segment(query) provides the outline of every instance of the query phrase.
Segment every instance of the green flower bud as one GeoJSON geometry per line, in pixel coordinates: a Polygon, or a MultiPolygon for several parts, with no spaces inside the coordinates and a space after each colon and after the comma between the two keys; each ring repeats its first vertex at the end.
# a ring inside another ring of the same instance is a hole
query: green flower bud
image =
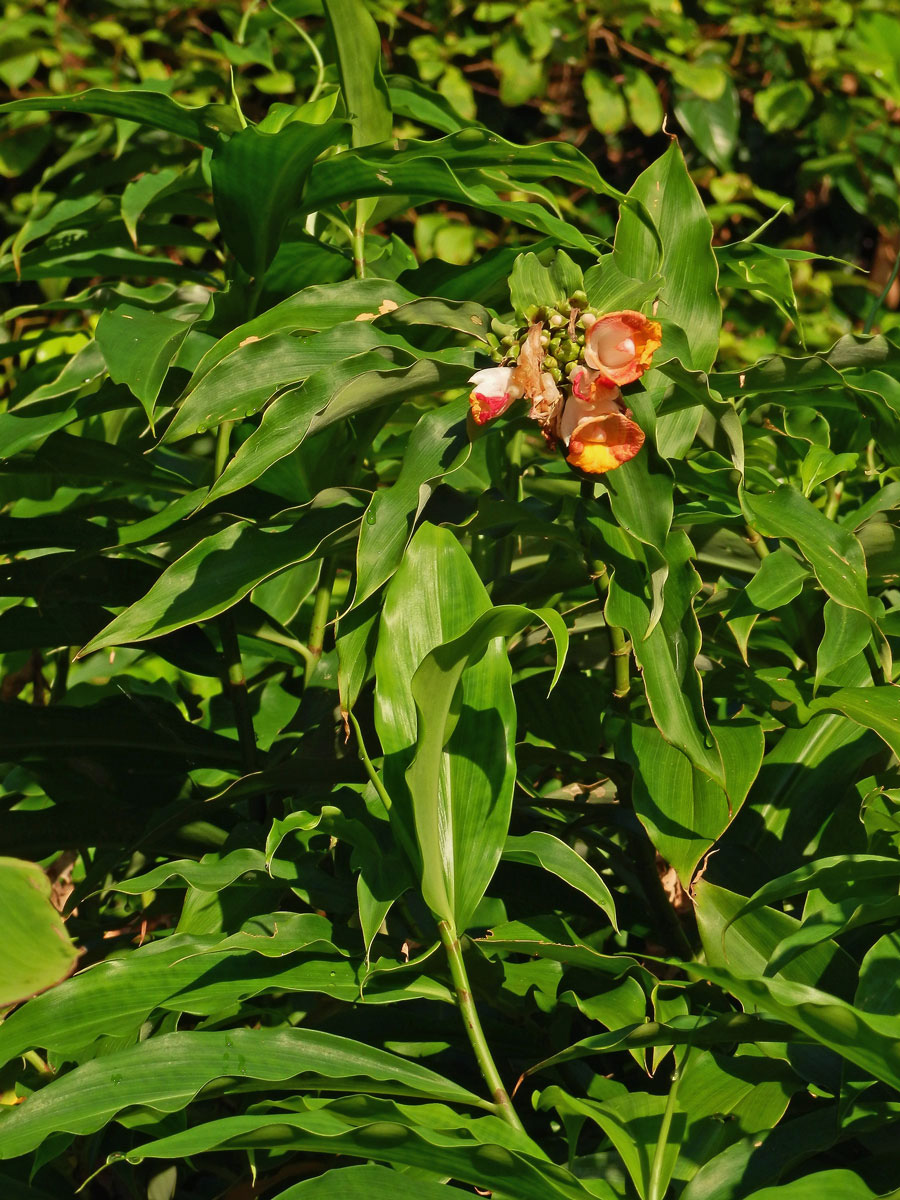
{"type": "Polygon", "coordinates": [[[586,308],[588,301],[588,296],[584,290],[579,289],[574,292],[570,298],[571,304],[576,307],[581,309],[586,308]]]}
{"type": "Polygon", "coordinates": [[[516,332],[516,326],[501,321],[497,318],[492,318],[491,323],[491,329],[497,336],[501,337],[516,332]]]}
{"type": "Polygon", "coordinates": [[[557,367],[549,368],[549,372],[556,383],[561,383],[563,378],[562,371],[557,367]]]}
{"type": "Polygon", "coordinates": [[[550,315],[548,323],[551,328],[558,328],[565,324],[565,317],[560,312],[556,312],[550,315]]]}
{"type": "Polygon", "coordinates": [[[523,314],[525,319],[528,324],[532,324],[539,319],[538,315],[540,311],[538,305],[531,305],[525,309],[523,314]]]}
{"type": "Polygon", "coordinates": [[[552,373],[555,371],[559,372],[559,362],[553,355],[547,355],[543,361],[543,369],[552,373]]]}

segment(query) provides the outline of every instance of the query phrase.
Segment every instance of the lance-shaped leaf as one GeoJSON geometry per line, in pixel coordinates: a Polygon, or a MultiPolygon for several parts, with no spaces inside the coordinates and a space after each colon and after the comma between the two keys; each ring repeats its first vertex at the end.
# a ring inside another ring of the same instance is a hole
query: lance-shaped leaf
{"type": "Polygon", "coordinates": [[[435,913],[463,930],[492,878],[507,835],[514,780],[515,715],[509,661],[501,639],[517,632],[537,618],[546,622],[556,640],[558,672],[567,633],[559,615],[509,605],[494,610],[470,560],[450,532],[425,524],[417,531],[387,592],[376,654],[376,723],[385,753],[385,781],[393,802],[391,822],[420,872],[423,895],[435,913]]]}
{"type": "Polygon", "coordinates": [[[267,409],[258,428],[243,444],[211,491],[207,502],[233,492],[255,481],[271,466],[294,451],[309,435],[368,408],[401,402],[463,384],[472,368],[451,358],[457,351],[446,352],[448,362],[434,356],[409,363],[392,363],[377,351],[358,355],[315,373],[303,385],[276,398],[267,409]]]}
{"type": "Polygon", "coordinates": [[[473,1118],[439,1105],[413,1107],[359,1096],[349,1100],[336,1100],[306,1112],[274,1111],[220,1119],[145,1144],[126,1154],[127,1161],[137,1163],[149,1158],[177,1158],[202,1153],[226,1145],[233,1148],[273,1146],[329,1154],[341,1154],[417,1168],[522,1200],[614,1200],[615,1194],[603,1180],[594,1178],[588,1191],[573,1173],[547,1159],[531,1139],[492,1116],[473,1118]]]}
{"type": "Polygon", "coordinates": [[[322,493],[301,511],[288,509],[279,525],[267,529],[242,520],[200,541],[166,570],[143,597],[117,617],[82,649],[81,656],[105,646],[146,640],[221,613],[249,593],[259,582],[290,566],[323,553],[357,524],[361,516],[360,504],[351,494],[335,489],[322,493]]]}
{"type": "Polygon", "coordinates": [[[834,995],[804,984],[780,978],[743,978],[724,969],[688,963],[683,968],[692,978],[711,981],[739,1000],[747,1012],[755,1011],[785,1022],[865,1070],[874,1077],[900,1090],[900,1018],[865,1012],[834,995]]]}
{"type": "Polygon", "coordinates": [[[716,358],[721,322],[721,308],[717,293],[718,268],[712,248],[712,226],[677,143],[674,139],[666,152],[643,172],[629,192],[629,199],[642,202],[659,231],[662,242],[662,262],[652,234],[632,208],[622,208],[615,241],[614,261],[623,274],[639,279],[651,279],[659,269],[665,280],[659,292],[662,314],[679,325],[688,335],[691,359],[688,366],[708,371],[716,358]]]}
{"type": "Polygon", "coordinates": [[[573,848],[553,835],[542,831],[534,831],[523,836],[507,836],[502,853],[502,859],[540,867],[561,879],[584,894],[606,913],[614,928],[618,929],[613,898],[601,876],[573,848]]]}
{"type": "Polygon", "coordinates": [[[229,105],[210,105],[197,108],[186,108],[160,92],[134,89],[118,91],[90,89],[73,95],[36,97],[11,102],[0,106],[0,112],[15,111],[59,111],[112,117],[133,122],[166,131],[209,147],[215,146],[222,132],[238,130],[240,122],[236,111],[229,105]]]}
{"type": "Polygon", "coordinates": [[[217,1081],[239,1076],[242,1081],[277,1082],[306,1076],[309,1089],[342,1091],[363,1088],[478,1106],[483,1104],[475,1095],[426,1067],[351,1039],[310,1029],[239,1028],[220,1032],[179,1032],[158,1036],[123,1051],[89,1061],[35,1093],[0,1122],[0,1158],[12,1158],[29,1152],[57,1131],[86,1134],[101,1128],[125,1108],[138,1104],[162,1112],[174,1112],[187,1106],[201,1089],[217,1081]]]}
{"type": "Polygon", "coordinates": [[[342,92],[352,128],[352,146],[367,146],[390,138],[392,130],[392,114],[388,89],[381,68],[381,38],[376,23],[367,7],[359,0],[323,0],[329,33],[334,44],[342,92]]]}

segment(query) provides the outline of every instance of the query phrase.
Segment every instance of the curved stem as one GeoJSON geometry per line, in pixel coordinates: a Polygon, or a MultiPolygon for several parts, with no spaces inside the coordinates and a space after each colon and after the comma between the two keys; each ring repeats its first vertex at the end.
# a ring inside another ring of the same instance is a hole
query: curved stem
{"type": "Polygon", "coordinates": [[[515,1129],[525,1132],[501,1079],[486,1040],[474,1002],[458,937],[450,922],[441,919],[438,923],[439,934],[445,949],[459,1009],[474,1053],[485,1082],[497,1107],[497,1112],[515,1129]]]}
{"type": "Polygon", "coordinates": [[[749,524],[744,525],[748,542],[753,550],[761,561],[769,555],[770,551],[763,538],[753,526],[749,524]]]}
{"type": "Polygon", "coordinates": [[[353,712],[348,710],[347,716],[349,721],[352,725],[357,739],[357,751],[372,784],[376,792],[381,800],[386,812],[390,814],[392,804],[391,799],[377,771],[368,754],[359,724],[353,712]]]}
{"type": "Polygon", "coordinates": [[[292,26],[305,42],[310,50],[314,60],[316,69],[316,82],[306,102],[311,103],[317,99],[321,92],[325,81],[325,68],[321,53],[311,37],[301,24],[277,8],[270,0],[269,7],[275,14],[292,26]]]}
{"type": "Polygon", "coordinates": [[[321,569],[318,586],[316,591],[308,644],[308,657],[306,662],[304,678],[304,689],[309,686],[316,667],[323,652],[325,627],[326,628],[337,567],[335,559],[324,559],[321,569]]]}

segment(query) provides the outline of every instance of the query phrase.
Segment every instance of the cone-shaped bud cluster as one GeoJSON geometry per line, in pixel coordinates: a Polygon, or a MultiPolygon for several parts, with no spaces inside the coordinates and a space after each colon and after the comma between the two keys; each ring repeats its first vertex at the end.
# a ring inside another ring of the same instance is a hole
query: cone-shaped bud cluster
{"type": "Polygon", "coordinates": [[[661,326],[632,309],[603,314],[589,307],[584,292],[576,292],[566,303],[555,307],[532,306],[524,311],[526,326],[516,328],[496,320],[492,321],[492,354],[498,366],[476,372],[470,380],[474,385],[469,401],[474,421],[480,426],[501,415],[517,399],[524,396],[531,402],[530,416],[537,421],[549,445],[563,444],[568,463],[582,471],[596,475],[613,469],[636,455],[644,442],[644,433],[633,420],[619,388],[638,379],[647,370],[661,342],[661,326]]]}

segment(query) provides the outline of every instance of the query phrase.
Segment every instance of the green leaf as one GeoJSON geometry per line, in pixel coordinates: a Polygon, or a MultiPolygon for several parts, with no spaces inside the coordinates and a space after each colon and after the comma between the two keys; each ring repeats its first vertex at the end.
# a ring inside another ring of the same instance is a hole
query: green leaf
{"type": "MultiPolygon", "coordinates": [[[[746,1200],[875,1200],[876,1195],[855,1171],[843,1169],[816,1172],[786,1184],[763,1188],[750,1194],[746,1200]]],[[[890,1200],[896,1193],[890,1193],[886,1200],[890,1200]]]]}
{"type": "Polygon", "coordinates": [[[834,601],[869,616],[865,559],[861,545],[853,534],[830,521],[806,499],[787,483],[773,491],[756,495],[741,491],[741,501],[748,519],[757,531],[767,537],[784,538],[793,541],[812,567],[821,585],[834,601]]]}
{"type": "Polygon", "coordinates": [[[389,489],[375,491],[360,529],[357,554],[357,576],[353,604],[354,608],[361,604],[389,579],[401,561],[413,527],[437,484],[447,474],[463,464],[470,454],[471,446],[466,423],[469,402],[463,398],[421,415],[411,433],[397,480],[389,489]]]}
{"type": "Polygon", "coordinates": [[[268,468],[294,451],[307,436],[368,408],[405,401],[464,384],[472,367],[434,357],[403,365],[392,364],[379,353],[355,356],[311,376],[302,388],[290,391],[279,397],[267,408],[259,427],[243,444],[209,494],[207,504],[255,481],[268,468]]]}
{"type": "Polygon", "coordinates": [[[232,329],[214,343],[196,366],[185,392],[195,389],[211,370],[241,346],[277,333],[315,333],[366,317],[376,318],[382,304],[403,306],[414,299],[413,294],[395,282],[375,279],[347,280],[337,284],[314,285],[305,288],[252,319],[232,329]]]}
{"type": "Polygon", "coordinates": [[[536,1145],[495,1117],[467,1118],[455,1111],[436,1107],[410,1109],[383,1101],[369,1101],[360,1096],[353,1101],[334,1101],[308,1112],[283,1111],[226,1118],[144,1144],[126,1156],[131,1163],[153,1158],[180,1158],[214,1149],[224,1144],[236,1149],[270,1145],[329,1154],[343,1154],[417,1168],[524,1200],[614,1200],[614,1192],[600,1180],[592,1180],[592,1190],[586,1190],[572,1173],[540,1156],[536,1145]]]}
{"type": "MultiPolygon", "coordinates": [[[[724,969],[741,978],[763,976],[779,945],[801,928],[801,922],[787,914],[767,908],[757,909],[742,916],[738,915],[746,903],[745,897],[711,884],[705,879],[698,879],[691,890],[695,900],[698,926],[707,960],[711,966],[724,969]]],[[[779,978],[805,986],[852,990],[856,969],[853,959],[834,942],[824,941],[808,948],[804,954],[782,965],[778,973],[779,978]]]]}
{"type": "Polygon", "coordinates": [[[488,211],[551,235],[558,243],[595,254],[595,247],[576,227],[547,213],[542,206],[526,201],[500,201],[497,190],[508,190],[514,184],[498,173],[498,164],[510,168],[510,175],[520,185],[532,180],[541,184],[552,175],[573,182],[621,202],[647,230],[652,245],[659,247],[659,236],[642,202],[611,187],[588,159],[568,143],[548,142],[522,147],[481,129],[469,128],[435,141],[405,141],[349,150],[314,164],[303,200],[303,211],[318,211],[335,202],[362,197],[401,194],[422,200],[447,199],[488,211]]]}
{"type": "Polygon", "coordinates": [[[900,861],[882,856],[847,854],[818,860],[806,864],[787,874],[770,881],[755,892],[728,924],[764,906],[813,890],[828,890],[832,885],[863,884],[868,881],[900,877],[900,861]]]}
{"type": "Polygon", "coordinates": [[[151,423],[157,399],[167,372],[191,327],[191,321],[178,319],[126,304],[102,312],[96,331],[96,338],[113,382],[125,384],[141,403],[151,423]]]}
{"type": "Polygon", "coordinates": [[[387,356],[395,352],[406,354],[406,343],[383,333],[368,322],[355,321],[345,326],[338,326],[308,337],[294,337],[280,331],[259,339],[251,335],[201,375],[196,386],[189,385],[181,404],[164,435],[163,441],[172,442],[215,427],[223,421],[252,416],[278,392],[300,382],[324,368],[335,367],[363,352],[383,347],[385,363],[390,361],[387,356]]]}
{"type": "Polygon", "coordinates": [[[875,1078],[900,1090],[900,1018],[864,1012],[836,996],[818,989],[782,978],[743,978],[727,970],[690,963],[683,967],[690,976],[715,983],[739,1000],[745,1009],[763,1012],[794,1027],[863,1069],[875,1078]]]}
{"type": "MultiPolygon", "coordinates": [[[[278,1193],[272,1200],[397,1200],[405,1194],[404,1173],[373,1164],[330,1170],[316,1177],[294,1185],[283,1192],[278,1193]]],[[[417,1200],[456,1200],[452,1195],[454,1188],[416,1176],[413,1186],[417,1200]]]]}
{"type": "Polygon", "coordinates": [[[622,273],[612,253],[601,256],[598,263],[587,270],[584,275],[584,286],[590,305],[600,311],[611,312],[626,309],[640,310],[656,297],[663,282],[662,276],[658,275],[644,279],[635,279],[622,273]]]}
{"type": "Polygon", "coordinates": [[[374,19],[361,0],[324,0],[324,7],[330,36],[335,46],[340,83],[352,129],[352,143],[354,147],[371,145],[391,138],[393,120],[389,93],[381,68],[381,37],[374,19]]]}
{"type": "Polygon", "coordinates": [[[108,116],[141,124],[166,131],[208,147],[216,146],[221,133],[232,132],[239,128],[239,119],[234,109],[228,105],[217,104],[196,108],[183,107],[161,92],[138,90],[111,91],[102,89],[90,89],[70,96],[45,96],[13,101],[0,106],[0,112],[43,111],[58,111],[108,116]]]}
{"type": "Polygon", "coordinates": [[[663,248],[661,263],[656,245],[648,229],[630,209],[622,208],[616,233],[614,259],[623,274],[638,279],[648,279],[660,272],[666,280],[660,291],[660,314],[677,323],[687,333],[691,357],[687,365],[708,372],[717,355],[721,315],[721,309],[716,290],[718,271],[711,244],[712,227],[696,188],[688,173],[679,146],[673,141],[665,154],[642,173],[629,192],[629,198],[642,202],[659,230],[663,248]]]}
{"type": "Polygon", "coordinates": [[[87,1135],[101,1128],[125,1108],[138,1103],[163,1113],[187,1107],[201,1089],[216,1081],[238,1076],[243,1081],[275,1082],[306,1076],[309,1090],[355,1090],[363,1080],[366,1088],[472,1105],[482,1104],[476,1096],[427,1068],[350,1039],[310,1029],[237,1028],[220,1032],[177,1032],[154,1037],[126,1050],[96,1058],[43,1088],[1,1120],[0,1158],[12,1158],[30,1152],[55,1131],[87,1135]]]}
{"type": "MultiPolygon", "coordinates": [[[[513,636],[538,616],[548,627],[556,643],[558,676],[568,636],[560,616],[548,610],[537,613],[519,606],[489,607],[454,636],[445,636],[418,661],[410,656],[400,669],[413,668],[409,690],[415,705],[416,733],[410,752],[414,755],[405,773],[421,865],[422,894],[434,913],[460,931],[465,929],[492,878],[507,836],[515,777],[513,754],[515,730],[509,664],[500,638],[513,636]]],[[[390,633],[389,606],[403,610],[413,602],[408,590],[422,591],[428,576],[422,569],[433,562],[449,623],[453,621],[468,596],[481,608],[489,603],[470,562],[451,533],[424,524],[412,540],[404,565],[395,577],[386,602],[376,661],[379,695],[384,696],[384,670],[377,668],[386,651],[398,657],[399,643],[390,633]]]]}
{"type": "Polygon", "coordinates": [[[773,133],[798,128],[814,98],[814,94],[804,79],[794,79],[782,82],[777,82],[756,92],[754,98],[754,108],[758,118],[768,132],[773,133]]]}
{"type": "Polygon", "coordinates": [[[77,952],[67,934],[61,917],[51,903],[51,883],[39,865],[14,858],[2,857],[0,861],[0,905],[4,914],[5,928],[2,951],[3,969],[0,975],[0,1008],[15,1004],[60,982],[73,970],[77,952]]]}
{"type": "Polygon", "coordinates": [[[177,180],[181,177],[181,173],[177,168],[167,167],[155,172],[148,172],[125,186],[122,193],[120,209],[123,220],[133,244],[137,247],[138,243],[137,230],[138,221],[149,205],[160,196],[177,180]]]}
{"type": "Polygon", "coordinates": [[[714,100],[703,98],[692,92],[684,91],[679,93],[674,109],[675,116],[699,151],[721,170],[728,170],[738,141],[740,114],[740,103],[737,89],[729,79],[720,95],[714,100]]]}
{"type": "Polygon", "coordinates": [[[200,936],[176,934],[93,966],[19,1008],[0,1025],[0,1062],[6,1062],[29,1048],[43,1047],[59,1055],[77,1058],[83,1049],[105,1036],[135,1035],[148,1016],[158,1009],[204,1015],[235,1007],[244,999],[268,991],[322,993],[349,1002],[395,1002],[423,995],[450,1003],[452,995],[440,985],[429,981],[418,987],[409,971],[401,972],[403,984],[379,991],[378,975],[368,981],[364,995],[360,989],[364,973],[335,947],[317,957],[300,952],[322,945],[322,923],[294,922],[290,927],[294,942],[290,961],[272,961],[265,952],[275,948],[266,937],[247,938],[247,949],[240,949],[240,935],[225,940],[219,935],[200,936]],[[219,944],[227,948],[217,954],[219,944]]]}
{"type": "Polygon", "coordinates": [[[628,103],[631,120],[646,137],[652,136],[659,131],[663,123],[664,114],[661,100],[655,84],[648,73],[630,66],[626,66],[623,91],[628,103]]]}
{"type": "MultiPolygon", "coordinates": [[[[509,662],[501,638],[517,632],[535,618],[531,611],[514,605],[493,610],[475,569],[451,533],[426,524],[417,531],[386,594],[376,654],[376,724],[385,755],[385,784],[392,800],[391,821],[413,862],[420,865],[424,898],[435,913],[463,931],[494,873],[507,834],[514,781],[513,745],[515,724],[509,662]]],[[[539,618],[549,623],[558,647],[565,644],[565,630],[557,614],[541,613],[539,618]]]]}
{"type": "Polygon", "coordinates": [[[835,711],[843,714],[863,727],[871,729],[883,739],[895,754],[900,754],[900,691],[895,684],[875,687],[850,687],[840,688],[826,696],[821,696],[812,702],[810,709],[814,714],[823,711],[835,711]]]}
{"type": "Polygon", "coordinates": [[[633,802],[635,809],[657,849],[675,868],[684,887],[688,888],[700,860],[723,834],[741,807],[759,770],[764,750],[763,732],[756,723],[735,723],[713,725],[713,730],[723,761],[726,787],[722,787],[696,768],[684,755],[667,743],[656,728],[634,724],[631,732],[635,771],[633,802]]]}
{"type": "Polygon", "coordinates": [[[589,67],[584,73],[582,81],[590,119],[595,128],[606,136],[615,135],[623,129],[627,121],[627,111],[622,92],[612,81],[599,71],[589,67]]]}
{"type": "Polygon", "coordinates": [[[605,1033],[587,1037],[529,1068],[528,1075],[568,1062],[618,1051],[680,1046],[713,1047],[741,1044],[777,1043],[809,1040],[786,1024],[746,1013],[731,1013],[709,1018],[691,1016],[675,1016],[667,1023],[647,1020],[605,1033]]]}
{"type": "Polygon", "coordinates": [[[601,876],[571,847],[551,834],[540,831],[534,831],[523,836],[507,836],[501,856],[504,860],[538,866],[563,880],[584,894],[608,916],[614,929],[618,930],[614,900],[601,876]]]}
{"type": "Polygon", "coordinates": [[[597,521],[603,531],[606,563],[613,569],[605,612],[608,622],[626,629],[631,636],[635,658],[643,673],[647,696],[653,718],[663,737],[690,759],[694,766],[722,787],[726,786],[723,765],[703,707],[701,685],[694,661],[699,647],[699,631],[692,600],[701,585],[691,562],[692,548],[683,531],[676,530],[669,534],[664,557],[667,572],[662,592],[663,602],[659,619],[652,625],[653,607],[648,582],[651,564],[647,561],[640,543],[604,517],[597,521]]]}
{"type": "Polygon", "coordinates": [[[210,169],[216,213],[226,244],[253,280],[259,280],[275,256],[288,220],[299,204],[305,181],[313,162],[339,135],[340,123],[310,124],[294,121],[275,133],[262,133],[251,127],[240,130],[218,144],[213,153],[210,169]]]}
{"type": "Polygon", "coordinates": [[[817,686],[840,667],[862,653],[870,640],[872,632],[870,620],[864,613],[837,603],[831,599],[827,599],[824,608],[825,632],[819,645],[816,657],[816,682],[817,686]]]}
{"type": "Polygon", "coordinates": [[[81,657],[103,647],[142,641],[217,615],[231,607],[261,581],[294,564],[322,554],[357,525],[361,515],[358,503],[350,494],[340,490],[323,492],[301,510],[286,510],[280,522],[267,529],[248,522],[235,522],[220,532],[204,538],[164,571],[145,596],[117,617],[79,652],[81,657]]]}

